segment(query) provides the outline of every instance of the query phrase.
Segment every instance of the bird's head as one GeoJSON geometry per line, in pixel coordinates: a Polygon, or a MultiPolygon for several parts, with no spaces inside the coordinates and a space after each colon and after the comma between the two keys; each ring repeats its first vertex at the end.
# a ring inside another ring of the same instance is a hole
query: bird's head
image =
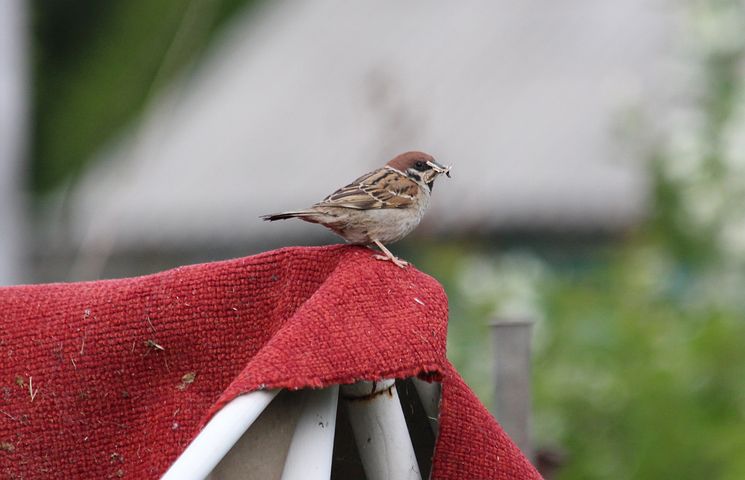
{"type": "Polygon", "coordinates": [[[444,166],[437,162],[431,155],[422,152],[412,151],[398,155],[387,163],[387,166],[396,169],[421,185],[426,185],[431,192],[435,178],[442,174],[450,177],[451,166],[444,166]]]}

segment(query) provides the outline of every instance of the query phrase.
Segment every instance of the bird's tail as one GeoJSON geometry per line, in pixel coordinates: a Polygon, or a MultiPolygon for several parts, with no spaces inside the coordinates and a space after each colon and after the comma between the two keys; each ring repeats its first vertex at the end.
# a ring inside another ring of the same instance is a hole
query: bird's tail
{"type": "Polygon", "coordinates": [[[264,215],[259,217],[266,221],[274,221],[287,219],[294,218],[309,219],[306,217],[310,217],[317,214],[316,212],[305,210],[300,211],[291,211],[273,214],[264,215]]]}

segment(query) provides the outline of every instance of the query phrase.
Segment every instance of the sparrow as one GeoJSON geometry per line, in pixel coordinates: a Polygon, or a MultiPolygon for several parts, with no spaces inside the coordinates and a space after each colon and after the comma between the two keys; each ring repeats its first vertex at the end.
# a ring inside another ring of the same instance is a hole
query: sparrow
{"type": "Polygon", "coordinates": [[[363,175],[348,185],[341,188],[307,209],[265,215],[260,218],[266,221],[272,221],[297,218],[307,222],[321,224],[352,244],[369,246],[375,244],[385,255],[373,255],[376,259],[390,261],[403,269],[408,263],[394,256],[384,245],[399,241],[416,228],[428,207],[435,179],[442,173],[449,177],[452,166],[443,166],[430,155],[415,150],[398,155],[381,168],[363,175]]]}

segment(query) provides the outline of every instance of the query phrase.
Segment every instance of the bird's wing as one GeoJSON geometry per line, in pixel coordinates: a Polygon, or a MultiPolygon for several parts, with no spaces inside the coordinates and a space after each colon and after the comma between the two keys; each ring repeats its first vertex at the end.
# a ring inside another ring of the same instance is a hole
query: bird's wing
{"type": "Polygon", "coordinates": [[[371,209],[410,208],[414,203],[420,187],[413,181],[395,170],[384,168],[372,172],[362,176],[350,184],[336,191],[314,206],[327,207],[337,207],[355,209],[371,209]]]}

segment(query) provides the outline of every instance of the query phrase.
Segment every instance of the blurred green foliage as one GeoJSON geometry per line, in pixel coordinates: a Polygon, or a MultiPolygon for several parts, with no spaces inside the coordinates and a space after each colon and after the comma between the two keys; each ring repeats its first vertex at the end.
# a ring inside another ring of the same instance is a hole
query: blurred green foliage
{"type": "Polygon", "coordinates": [[[72,178],[85,167],[93,152],[100,148],[141,111],[151,95],[170,80],[201,53],[221,26],[240,8],[256,0],[143,0],[109,1],[87,0],[62,1],[34,0],[33,5],[34,97],[31,187],[38,193],[46,192],[72,178]]]}
{"type": "Polygon", "coordinates": [[[738,453],[745,445],[744,414],[745,398],[745,323],[738,309],[691,301],[698,294],[685,287],[688,268],[642,240],[621,247],[619,251],[608,255],[608,262],[584,272],[564,274],[545,284],[543,303],[547,312],[535,363],[536,426],[539,439],[567,450],[569,461],[561,478],[680,478],[744,478],[745,462],[738,453]]]}
{"type": "Polygon", "coordinates": [[[624,241],[607,245],[598,244],[583,254],[564,256],[545,248],[508,247],[500,252],[483,244],[420,245],[408,256],[443,283],[451,299],[448,356],[484,403],[492,406],[492,347],[489,323],[495,316],[535,318],[533,383],[534,387],[534,429],[537,447],[566,453],[566,463],[560,471],[560,479],[701,479],[745,479],[745,460],[739,453],[745,446],[745,323],[740,307],[710,302],[696,281],[699,272],[687,262],[675,257],[652,236],[640,231],[624,241]]]}

